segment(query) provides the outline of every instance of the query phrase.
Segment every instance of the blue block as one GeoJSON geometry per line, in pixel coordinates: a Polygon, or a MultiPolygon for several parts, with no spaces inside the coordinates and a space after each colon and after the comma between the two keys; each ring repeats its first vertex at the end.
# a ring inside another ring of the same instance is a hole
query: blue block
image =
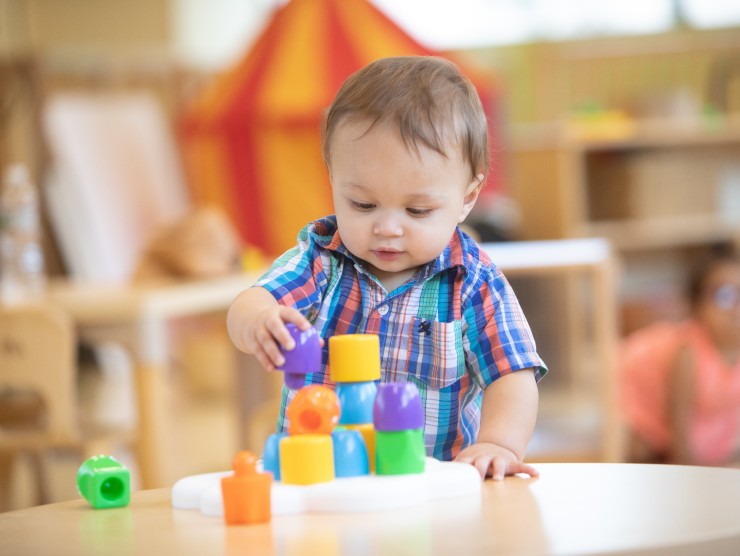
{"type": "Polygon", "coordinates": [[[279,446],[280,441],[282,438],[287,436],[287,433],[282,433],[278,434],[273,434],[269,436],[265,444],[263,456],[263,471],[272,473],[275,482],[280,480],[280,469],[279,446]]]}
{"type": "Polygon", "coordinates": [[[336,390],[341,409],[339,425],[357,424],[365,424],[373,422],[373,408],[378,388],[376,382],[371,381],[369,382],[345,383],[337,383],[336,390]]]}
{"type": "Polygon", "coordinates": [[[367,449],[363,438],[360,432],[355,430],[335,430],[332,434],[334,453],[334,459],[335,475],[337,478],[344,477],[351,477],[369,474],[369,459],[367,449]]]}

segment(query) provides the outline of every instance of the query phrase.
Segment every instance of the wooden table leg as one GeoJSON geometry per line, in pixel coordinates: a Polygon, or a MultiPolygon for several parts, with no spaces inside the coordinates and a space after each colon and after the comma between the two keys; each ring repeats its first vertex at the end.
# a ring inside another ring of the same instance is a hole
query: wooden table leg
{"type": "Polygon", "coordinates": [[[137,363],[135,371],[139,418],[137,448],[137,457],[140,468],[141,489],[149,489],[167,487],[171,486],[167,474],[167,461],[172,452],[169,442],[171,438],[169,423],[171,416],[169,409],[169,391],[167,387],[167,369],[159,366],[137,363]]]}
{"type": "Polygon", "coordinates": [[[137,341],[134,356],[139,419],[137,454],[140,467],[142,489],[167,487],[171,486],[168,463],[173,456],[173,447],[171,441],[170,421],[172,417],[169,383],[169,343],[167,319],[145,314],[138,322],[137,341]]]}

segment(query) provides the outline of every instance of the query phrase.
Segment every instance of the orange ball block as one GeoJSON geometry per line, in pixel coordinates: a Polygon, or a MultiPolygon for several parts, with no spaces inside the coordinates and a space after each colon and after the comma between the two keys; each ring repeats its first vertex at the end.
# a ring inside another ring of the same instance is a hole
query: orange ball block
{"type": "Polygon", "coordinates": [[[286,409],[286,415],[289,421],[288,435],[311,434],[324,434],[329,435],[337,425],[340,415],[340,406],[338,397],[334,391],[324,386],[314,385],[304,387],[298,391],[286,409]]]}
{"type": "Polygon", "coordinates": [[[228,525],[239,524],[248,524],[269,522],[271,518],[271,497],[272,475],[268,473],[258,473],[256,469],[257,458],[253,453],[246,451],[239,451],[233,461],[234,476],[222,477],[221,484],[224,514],[225,521],[228,525]]]}

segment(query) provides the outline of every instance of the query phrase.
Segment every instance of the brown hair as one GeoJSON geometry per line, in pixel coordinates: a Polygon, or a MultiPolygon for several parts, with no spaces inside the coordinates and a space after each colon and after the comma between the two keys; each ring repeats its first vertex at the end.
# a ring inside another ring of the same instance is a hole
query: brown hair
{"type": "Polygon", "coordinates": [[[381,58],[348,77],[340,88],[333,102],[324,115],[322,123],[322,146],[325,163],[329,166],[331,161],[330,151],[333,136],[338,126],[345,120],[370,120],[370,128],[379,123],[388,123],[397,126],[401,138],[407,148],[417,150],[422,145],[446,157],[450,145],[458,145],[466,162],[470,165],[472,178],[480,173],[487,174],[489,167],[488,134],[486,117],[474,86],[459,70],[455,64],[443,58],[424,56],[381,58]]]}
{"type": "Polygon", "coordinates": [[[716,269],[725,265],[740,265],[740,252],[732,245],[719,243],[710,246],[709,252],[698,258],[694,263],[691,269],[686,289],[687,297],[692,309],[697,307],[706,291],[709,279],[716,269]]]}

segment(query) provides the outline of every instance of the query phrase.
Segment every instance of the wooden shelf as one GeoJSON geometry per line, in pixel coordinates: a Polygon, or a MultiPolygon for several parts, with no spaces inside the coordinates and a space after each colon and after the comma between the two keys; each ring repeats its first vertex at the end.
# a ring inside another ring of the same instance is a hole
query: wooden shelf
{"type": "Polygon", "coordinates": [[[719,220],[714,216],[706,215],[702,216],[684,216],[657,218],[652,220],[618,220],[591,222],[584,225],[583,235],[607,238],[615,248],[621,251],[635,251],[644,249],[673,248],[701,245],[733,240],[740,233],[738,229],[739,223],[732,223],[719,220]]]}
{"type": "Polygon", "coordinates": [[[671,249],[731,240],[740,236],[740,180],[740,116],[714,122],[702,120],[688,121],[650,120],[635,122],[623,134],[587,133],[587,128],[565,124],[533,125],[517,128],[512,132],[511,169],[512,192],[521,207],[523,226],[520,233],[523,239],[554,239],[578,237],[606,237],[619,249],[626,251],[649,248],[671,249]]]}
{"type": "MultiPolygon", "coordinates": [[[[667,314],[676,314],[681,295],[664,299],[663,305],[655,306],[654,291],[682,292],[681,283],[688,274],[689,261],[701,250],[717,242],[740,241],[740,117],[716,122],[658,120],[634,122],[608,129],[590,129],[557,123],[519,127],[510,134],[511,154],[509,161],[511,191],[521,210],[520,238],[544,244],[549,240],[603,238],[600,249],[613,247],[619,259],[620,278],[611,293],[614,312],[623,317],[617,335],[661,316],[655,307],[667,314]],[[626,310],[629,302],[633,317],[626,310]]],[[[580,373],[568,364],[555,371],[568,374],[567,384],[573,387],[565,392],[549,391],[543,383],[540,418],[527,455],[530,461],[593,460],[606,453],[619,455],[620,439],[619,420],[614,398],[601,396],[599,387],[587,383],[601,373],[597,366],[580,373]],[[606,450],[598,439],[608,433],[616,450],[606,450]],[[572,396],[590,392],[590,400],[572,396]]],[[[559,353],[576,353],[585,358],[584,344],[567,324],[567,313],[584,311],[577,303],[584,290],[581,283],[566,284],[561,292],[545,291],[528,318],[546,321],[556,302],[566,299],[562,321],[556,325],[566,340],[554,348],[559,353]]],[[[616,390],[616,361],[610,379],[612,396],[616,390]]],[[[517,279],[515,260],[506,274],[517,279]]],[[[574,245],[574,251],[586,255],[588,249],[574,245]]],[[[546,289],[524,290],[530,297],[546,289]]]]}
{"type": "Polygon", "coordinates": [[[716,121],[696,119],[680,120],[653,119],[636,121],[630,128],[631,132],[620,137],[604,138],[590,138],[587,134],[575,132],[566,125],[562,136],[570,148],[585,152],[607,150],[611,151],[660,148],[720,146],[730,144],[740,143],[740,117],[728,117],[716,121]]]}
{"type": "Polygon", "coordinates": [[[607,126],[594,126],[591,134],[588,127],[570,125],[566,122],[556,122],[521,124],[512,127],[508,135],[510,149],[515,152],[547,150],[551,149],[580,151],[623,150],[651,148],[655,147],[662,148],[673,146],[710,146],[736,143],[740,142],[740,116],[729,116],[716,121],[696,119],[680,121],[664,119],[646,119],[633,122],[621,132],[600,131],[600,128],[606,130],[607,126]]]}

